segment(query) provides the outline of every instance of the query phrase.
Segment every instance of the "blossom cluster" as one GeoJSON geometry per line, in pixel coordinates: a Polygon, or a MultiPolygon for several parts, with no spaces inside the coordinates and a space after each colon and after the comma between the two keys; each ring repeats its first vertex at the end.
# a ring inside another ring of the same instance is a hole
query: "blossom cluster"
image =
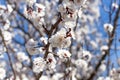
{"type": "Polygon", "coordinates": [[[5,4],[1,6],[1,0],[0,3],[0,63],[1,61],[0,68],[0,80],[89,80],[90,78],[94,80],[120,80],[120,70],[119,72],[120,59],[116,51],[112,52],[113,50],[117,50],[120,48],[117,48],[119,45],[117,40],[114,41],[114,34],[117,34],[117,30],[115,31],[117,20],[115,24],[112,19],[115,14],[119,8],[118,1],[111,3],[110,7],[112,11],[112,14],[108,9],[108,14],[110,13],[111,17],[111,21],[102,23],[100,9],[101,6],[107,10],[106,6],[102,5],[100,0],[16,0],[5,0],[5,4]],[[117,62],[111,60],[114,56],[117,62]],[[100,28],[96,26],[104,26],[99,29],[100,28]],[[118,68],[116,68],[116,63],[117,65],[118,68]],[[115,47],[112,45],[115,44],[115,47]],[[109,34],[109,39],[108,37],[109,34]]]}
{"type": "Polygon", "coordinates": [[[24,13],[27,18],[32,20],[35,25],[37,24],[37,26],[41,25],[42,23],[43,25],[45,13],[45,6],[43,4],[37,3],[36,4],[36,0],[26,0],[26,5],[24,9],[24,13]]]}

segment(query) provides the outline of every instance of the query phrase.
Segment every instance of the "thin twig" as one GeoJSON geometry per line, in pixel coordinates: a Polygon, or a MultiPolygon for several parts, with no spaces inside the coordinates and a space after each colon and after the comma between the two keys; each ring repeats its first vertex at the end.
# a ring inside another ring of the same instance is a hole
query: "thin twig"
{"type": "Polygon", "coordinates": [[[106,57],[110,52],[110,49],[114,39],[115,31],[117,27],[117,24],[119,16],[120,10],[120,5],[116,13],[116,15],[113,21],[114,22],[113,26],[114,26],[112,33],[110,36],[110,38],[108,44],[108,50],[104,52],[106,53],[101,57],[101,58],[96,66],[94,71],[87,80],[93,80],[93,79],[96,74],[96,73],[98,70],[101,64],[101,63],[106,57]]]}
{"type": "Polygon", "coordinates": [[[2,38],[3,43],[6,49],[6,51],[10,65],[14,76],[14,79],[12,80],[16,80],[16,74],[12,64],[12,61],[10,55],[8,51],[8,48],[4,39],[4,37],[2,33],[2,30],[0,28],[0,35],[2,38]]]}
{"type": "MultiPolygon", "coordinates": [[[[51,37],[53,30],[57,28],[58,24],[61,22],[61,18],[60,17],[54,25],[53,24],[49,32],[48,39],[51,37]]],[[[44,59],[46,59],[49,52],[49,48],[50,44],[49,41],[46,47],[46,53],[45,51],[44,59]]],[[[43,72],[40,72],[37,77],[37,80],[40,80],[38,79],[42,76],[43,72]]]]}
{"type": "MultiPolygon", "coordinates": [[[[24,14],[22,14],[17,8],[15,3],[15,7],[12,7],[14,11],[15,11],[22,17],[30,23],[37,32],[39,32],[39,35],[42,36],[42,35],[41,31],[36,27],[38,26],[35,26],[33,22],[24,16],[24,14]]],[[[11,4],[9,0],[7,0],[9,4],[11,4]]]]}

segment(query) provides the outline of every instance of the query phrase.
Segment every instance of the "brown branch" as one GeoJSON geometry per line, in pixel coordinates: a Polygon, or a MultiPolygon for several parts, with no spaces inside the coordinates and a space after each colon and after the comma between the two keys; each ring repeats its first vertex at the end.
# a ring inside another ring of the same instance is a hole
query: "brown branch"
{"type": "Polygon", "coordinates": [[[39,35],[42,36],[42,34],[39,29],[35,26],[33,22],[27,18],[21,13],[19,11],[19,9],[18,11],[15,7],[13,10],[14,10],[22,17],[30,23],[34,28],[38,33],[39,31],[39,35]]]}
{"type": "MultiPolygon", "coordinates": [[[[39,35],[42,36],[42,35],[41,31],[36,27],[38,26],[35,26],[33,22],[24,16],[25,15],[21,13],[18,9],[16,5],[16,3],[14,3],[15,5],[15,7],[12,7],[14,11],[15,11],[22,17],[30,23],[37,32],[39,32],[39,35]]],[[[9,0],[6,1],[10,4],[11,4],[9,0]]],[[[43,27],[43,29],[44,29],[44,28],[43,27]]]]}
{"type": "Polygon", "coordinates": [[[49,33],[49,32],[45,26],[46,25],[42,25],[43,28],[48,35],[49,33]]]}
{"type": "MultiPolygon", "coordinates": [[[[48,35],[48,39],[51,37],[53,30],[57,28],[58,24],[61,22],[61,18],[60,17],[54,25],[53,24],[50,30],[48,35]]],[[[50,44],[48,41],[48,44],[46,46],[46,53],[45,51],[44,59],[46,59],[49,52],[49,48],[50,44]]],[[[38,79],[42,76],[43,72],[40,72],[37,77],[37,80],[40,80],[38,79]]]]}
{"type": "Polygon", "coordinates": [[[101,58],[95,68],[93,73],[91,73],[90,77],[86,80],[93,80],[95,75],[96,75],[96,73],[98,70],[101,64],[101,63],[106,57],[110,52],[110,49],[112,45],[114,39],[115,31],[117,27],[117,24],[120,12],[120,5],[116,13],[116,15],[113,21],[114,22],[113,26],[114,26],[112,33],[110,36],[108,44],[108,50],[104,52],[106,53],[101,57],[101,58]]]}
{"type": "MultiPolygon", "coordinates": [[[[28,70],[32,71],[32,60],[30,55],[28,53],[28,56],[30,60],[30,65],[28,66],[26,66],[22,63],[21,63],[24,68],[25,66],[28,70]]],[[[13,55],[15,55],[16,51],[13,49],[11,45],[9,45],[9,50],[13,51],[11,52],[15,54],[13,55]]],[[[34,77],[36,78],[36,76],[34,72],[32,72],[34,77]]],[[[19,61],[17,57],[16,56],[14,56],[17,61],[19,61]]],[[[17,73],[17,72],[16,71],[16,73],[17,73]]],[[[21,73],[20,72],[20,74],[21,74],[21,73]]]]}
{"type": "Polygon", "coordinates": [[[5,42],[4,37],[2,33],[2,30],[0,28],[0,35],[2,38],[3,43],[6,49],[6,51],[10,65],[14,76],[14,79],[12,80],[16,80],[16,74],[12,64],[12,61],[10,55],[8,51],[8,48],[5,42]]]}
{"type": "Polygon", "coordinates": [[[54,25],[53,24],[50,30],[49,31],[48,38],[50,38],[52,34],[52,32],[53,32],[55,28],[57,28],[58,25],[62,20],[60,17],[54,25]]]}

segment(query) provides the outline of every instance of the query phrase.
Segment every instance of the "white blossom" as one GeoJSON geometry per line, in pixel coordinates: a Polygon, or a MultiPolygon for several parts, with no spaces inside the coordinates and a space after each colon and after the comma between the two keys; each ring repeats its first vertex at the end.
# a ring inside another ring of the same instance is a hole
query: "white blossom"
{"type": "Polygon", "coordinates": [[[38,73],[44,70],[46,66],[45,67],[46,63],[46,62],[43,58],[39,57],[37,58],[35,58],[33,62],[33,71],[37,73],[38,73]]]}
{"type": "Polygon", "coordinates": [[[83,12],[81,8],[78,10],[78,17],[80,17],[81,19],[83,12]]]}
{"type": "Polygon", "coordinates": [[[120,8],[119,7],[117,3],[112,3],[112,7],[116,9],[120,8]]]}
{"type": "Polygon", "coordinates": [[[80,7],[80,4],[81,6],[85,4],[87,0],[74,0],[75,5],[78,7],[80,7]]]}
{"type": "Polygon", "coordinates": [[[41,37],[40,40],[42,42],[45,44],[49,43],[47,42],[48,38],[46,37],[41,37]]]}
{"type": "Polygon", "coordinates": [[[2,68],[6,66],[6,62],[5,61],[1,61],[0,68],[2,68]]]}
{"type": "Polygon", "coordinates": [[[3,31],[3,36],[6,43],[10,43],[12,38],[12,34],[11,33],[7,31],[3,31]]]}
{"type": "Polygon", "coordinates": [[[108,46],[106,45],[102,45],[104,46],[101,46],[100,50],[103,51],[104,51],[108,50],[108,46]]]}
{"type": "Polygon", "coordinates": [[[55,73],[52,78],[52,80],[58,80],[65,75],[62,73],[55,73]]]}
{"type": "Polygon", "coordinates": [[[58,8],[58,11],[64,13],[66,12],[66,10],[64,6],[62,5],[64,4],[60,4],[58,8]]]}
{"type": "Polygon", "coordinates": [[[46,60],[47,62],[47,67],[50,69],[54,69],[56,66],[56,60],[53,55],[52,53],[49,53],[46,60]]]}
{"type": "Polygon", "coordinates": [[[63,21],[67,21],[71,20],[71,21],[76,19],[77,17],[77,11],[74,4],[73,5],[73,1],[72,3],[70,2],[65,2],[64,0],[63,4],[60,5],[58,9],[59,12],[61,12],[61,14],[63,21]]]}
{"type": "Polygon", "coordinates": [[[11,13],[13,10],[12,6],[8,4],[7,3],[7,8],[9,13],[11,13]]]}
{"type": "Polygon", "coordinates": [[[108,23],[105,23],[104,26],[105,31],[111,33],[113,30],[113,25],[108,23]]]}
{"type": "Polygon", "coordinates": [[[45,15],[45,6],[44,5],[39,3],[40,4],[36,3],[35,4],[36,10],[39,16],[42,17],[45,15]]]}
{"type": "Polygon", "coordinates": [[[114,79],[110,77],[106,77],[105,80],[114,80],[114,79]]]}
{"type": "Polygon", "coordinates": [[[29,64],[30,61],[28,56],[24,54],[26,53],[23,52],[18,52],[17,55],[17,57],[20,62],[27,61],[29,64]]]}
{"type": "Polygon", "coordinates": [[[33,55],[38,53],[39,52],[37,48],[34,48],[37,46],[37,42],[32,39],[31,39],[27,41],[26,45],[25,45],[27,50],[30,55],[33,55]]]}
{"type": "Polygon", "coordinates": [[[27,80],[29,80],[26,74],[23,74],[21,75],[22,79],[27,80]]]}
{"type": "Polygon", "coordinates": [[[6,20],[6,22],[4,26],[4,30],[8,30],[10,28],[10,24],[9,20],[6,20]]]}
{"type": "Polygon", "coordinates": [[[88,64],[85,60],[79,59],[75,61],[75,63],[78,67],[79,68],[85,71],[87,71],[88,65],[88,64]]]}
{"type": "Polygon", "coordinates": [[[104,80],[104,77],[100,77],[96,80],[104,80]]]}
{"type": "Polygon", "coordinates": [[[0,45],[0,55],[2,55],[6,50],[5,46],[4,48],[3,45],[0,45]]]}
{"type": "Polygon", "coordinates": [[[118,69],[113,68],[114,69],[111,69],[109,74],[111,75],[109,76],[113,78],[113,80],[119,80],[120,78],[120,72],[119,74],[120,70],[118,69]]]}
{"type": "Polygon", "coordinates": [[[69,58],[70,58],[71,54],[68,50],[62,49],[60,49],[60,51],[59,49],[57,53],[60,59],[69,58]]]}
{"type": "Polygon", "coordinates": [[[67,28],[71,28],[75,27],[76,23],[77,22],[70,21],[66,21],[65,24],[66,29],[67,28]]]}
{"type": "Polygon", "coordinates": [[[92,58],[92,56],[90,52],[85,50],[82,50],[79,54],[80,58],[88,62],[90,62],[92,58]]]}
{"type": "Polygon", "coordinates": [[[92,40],[91,42],[90,40],[90,43],[95,50],[98,46],[96,42],[92,40]]]}
{"type": "MultiPolygon", "coordinates": [[[[101,58],[103,55],[105,59],[102,59],[106,61],[105,51],[110,50],[112,46],[105,45],[110,43],[108,37],[102,39],[104,35],[99,29],[98,26],[101,25],[101,18],[108,15],[108,14],[101,16],[101,4],[103,9],[102,13],[104,13],[103,11],[109,12],[109,8],[102,3],[101,0],[8,0],[10,1],[4,0],[0,0],[0,27],[1,31],[0,40],[0,80],[13,80],[16,76],[16,80],[35,80],[36,78],[39,80],[65,80],[63,79],[70,80],[68,79],[75,80],[82,80],[80,79],[87,80],[91,75],[93,73],[97,63],[102,63],[98,66],[98,70],[93,77],[96,80],[120,80],[120,72],[119,63],[120,65],[119,54],[116,60],[117,60],[118,64],[112,64],[107,67],[106,63],[101,61],[101,58]],[[12,66],[15,71],[15,76],[13,75],[13,71],[10,69],[12,66]],[[108,67],[110,67],[109,73],[107,76],[106,73],[108,67]],[[12,60],[12,64],[9,65],[10,61],[9,60],[12,60]],[[41,77],[37,76],[41,75],[41,77]]],[[[112,40],[111,35],[114,29],[114,23],[112,19],[110,23],[102,21],[106,23],[102,26],[110,38],[112,40]]],[[[111,7],[111,11],[113,15],[109,15],[113,19],[116,14],[117,9],[119,8],[118,1],[113,1],[110,6],[111,7]]],[[[114,53],[112,56],[114,57],[114,53]]]]}
{"type": "Polygon", "coordinates": [[[49,80],[51,79],[47,76],[43,76],[45,75],[41,76],[42,77],[38,79],[40,80],[49,80]]]}
{"type": "Polygon", "coordinates": [[[4,5],[0,5],[0,16],[3,15],[4,11],[5,9],[6,11],[6,7],[4,5]]]}
{"type": "Polygon", "coordinates": [[[25,12],[23,12],[26,18],[31,19],[32,19],[35,15],[32,9],[30,7],[28,10],[26,6],[25,5],[24,11],[25,12]]]}
{"type": "Polygon", "coordinates": [[[22,68],[22,63],[20,62],[16,62],[13,66],[14,69],[18,72],[20,72],[22,68]]]}
{"type": "Polygon", "coordinates": [[[70,37],[66,37],[66,30],[62,28],[60,31],[59,31],[49,39],[49,41],[52,47],[65,48],[69,47],[71,43],[71,39],[70,41],[71,38],[70,37]]]}
{"type": "Polygon", "coordinates": [[[6,76],[6,70],[4,68],[0,67],[0,79],[3,80],[4,80],[4,79],[6,76]]]}
{"type": "Polygon", "coordinates": [[[106,69],[106,65],[104,61],[103,61],[101,65],[100,64],[99,72],[104,72],[106,69]]]}
{"type": "Polygon", "coordinates": [[[26,2],[29,6],[33,7],[31,6],[37,1],[35,0],[26,0],[26,2]]]}
{"type": "Polygon", "coordinates": [[[101,77],[100,75],[100,78],[99,76],[97,80],[115,80],[113,78],[109,77],[101,77]]]}

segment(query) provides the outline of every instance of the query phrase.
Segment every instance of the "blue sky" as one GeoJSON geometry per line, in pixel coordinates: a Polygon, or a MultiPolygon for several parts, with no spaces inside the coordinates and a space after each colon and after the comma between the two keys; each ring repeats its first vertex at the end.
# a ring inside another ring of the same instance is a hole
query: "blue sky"
{"type": "MultiPolygon", "coordinates": [[[[103,35],[103,39],[109,36],[107,34],[104,30],[103,25],[105,23],[110,23],[109,17],[107,12],[103,11],[105,10],[100,6],[100,10],[101,18],[100,25],[98,26],[99,30],[103,35]],[[103,24],[102,25],[102,23],[103,23],[103,24]]],[[[116,32],[116,39],[117,47],[120,47],[120,42],[118,40],[120,37],[120,26],[118,26],[116,32]]],[[[112,52],[111,50],[111,53],[112,57],[111,55],[111,60],[114,64],[115,62],[115,67],[118,67],[116,63],[117,59],[116,61],[116,57],[114,49],[112,52]]],[[[103,0],[103,4],[105,7],[105,8],[109,10],[110,2],[110,0],[103,0]]],[[[19,35],[16,35],[15,39],[21,43],[23,44],[24,43],[24,39],[19,35]]],[[[24,23],[24,28],[27,33],[28,28],[27,25],[28,25],[26,21],[24,23]]],[[[0,4],[3,4],[1,5],[5,4],[5,1],[7,0],[0,0],[0,4]]],[[[116,52],[118,56],[119,58],[120,56],[120,51],[118,51],[116,52]]],[[[120,4],[119,0],[117,0],[117,4],[118,2],[120,4]]],[[[17,17],[18,19],[20,18],[18,17],[17,17]]],[[[120,24],[120,19],[119,22],[120,24]]],[[[115,42],[114,40],[114,42],[113,45],[115,42]]],[[[114,0],[114,1],[115,1],[116,0],[114,0]]],[[[7,56],[6,55],[6,57],[7,57],[7,56]]]]}

